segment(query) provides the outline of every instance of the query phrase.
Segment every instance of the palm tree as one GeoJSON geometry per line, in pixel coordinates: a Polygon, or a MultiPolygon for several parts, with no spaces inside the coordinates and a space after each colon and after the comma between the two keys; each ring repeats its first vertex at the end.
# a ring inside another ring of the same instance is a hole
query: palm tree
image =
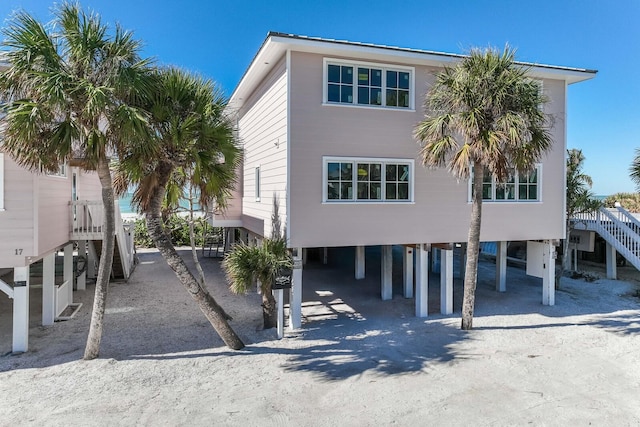
{"type": "Polygon", "coordinates": [[[591,192],[592,180],[589,175],[584,174],[582,170],[585,158],[581,150],[577,149],[567,149],[566,172],[567,172],[566,183],[566,234],[563,245],[563,253],[562,272],[557,276],[556,287],[559,285],[559,281],[563,274],[571,268],[569,264],[570,258],[568,255],[569,251],[569,239],[573,226],[572,218],[577,214],[596,211],[602,206],[602,202],[594,198],[594,196],[591,192]]]}
{"type": "Polygon", "coordinates": [[[493,174],[498,182],[505,182],[512,172],[526,173],[531,170],[543,153],[550,149],[552,142],[548,128],[548,119],[540,107],[546,101],[537,82],[528,77],[526,68],[514,62],[514,51],[507,46],[502,53],[492,48],[482,50],[473,48],[469,55],[452,67],[446,67],[437,77],[425,100],[425,119],[415,127],[415,136],[422,144],[420,158],[424,166],[445,166],[457,179],[466,180],[473,175],[471,220],[469,229],[462,315],[462,329],[467,330],[472,328],[480,237],[483,175],[487,172],[493,174]]]}
{"type": "Polygon", "coordinates": [[[84,358],[91,359],[98,357],[109,280],[113,259],[115,229],[114,196],[108,156],[128,141],[136,139],[144,127],[145,117],[127,102],[145,87],[148,62],[139,57],[141,45],[128,33],[117,26],[113,35],[97,14],[82,11],[77,4],[65,2],[55,9],[53,26],[45,26],[26,12],[16,12],[3,31],[5,38],[3,44],[10,67],[0,75],[0,89],[3,95],[6,126],[3,133],[3,147],[20,164],[32,170],[56,171],[59,164],[80,157],[84,168],[96,170],[101,184],[104,209],[104,235],[91,322],[84,358]]]}
{"type": "Polygon", "coordinates": [[[634,158],[630,166],[629,171],[631,180],[635,183],[638,190],[640,190],[640,149],[636,149],[634,158]]]}
{"type": "Polygon", "coordinates": [[[130,144],[126,149],[119,152],[115,183],[117,193],[125,193],[130,186],[135,186],[132,201],[140,211],[145,213],[148,232],[163,257],[228,347],[235,349],[244,348],[243,343],[227,322],[228,316],[190,271],[183,260],[177,253],[165,229],[163,218],[163,207],[175,202],[174,196],[177,187],[188,185],[195,187],[199,196],[199,204],[206,208],[215,199],[217,206],[223,206],[235,183],[235,172],[241,159],[241,151],[235,140],[232,126],[223,113],[227,103],[221,91],[213,82],[175,68],[167,68],[159,71],[155,77],[155,90],[144,102],[149,114],[152,135],[146,143],[134,146],[130,144]]]}
{"type": "Polygon", "coordinates": [[[276,236],[262,240],[260,245],[253,246],[242,243],[238,244],[226,255],[222,265],[224,269],[232,291],[237,294],[246,294],[253,285],[258,281],[261,287],[264,329],[272,328],[277,326],[277,317],[276,302],[272,292],[275,281],[282,271],[291,269],[293,264],[284,238],[276,236]]]}

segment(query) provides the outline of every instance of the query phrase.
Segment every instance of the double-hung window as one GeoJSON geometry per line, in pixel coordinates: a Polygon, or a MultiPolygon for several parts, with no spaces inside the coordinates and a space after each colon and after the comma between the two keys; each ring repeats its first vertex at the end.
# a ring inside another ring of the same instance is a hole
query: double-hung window
{"type": "Polygon", "coordinates": [[[413,109],[413,68],[352,61],[347,62],[325,59],[324,102],[330,104],[379,107],[401,109],[413,109]]]}
{"type": "MultiPolygon", "coordinates": [[[[483,177],[482,188],[482,197],[484,201],[508,202],[511,201],[541,201],[540,190],[541,165],[537,165],[530,173],[517,173],[512,169],[504,182],[499,182],[490,172],[485,170],[483,177]]],[[[473,183],[473,175],[469,182],[469,201],[472,197],[473,183]]]]}
{"type": "Polygon", "coordinates": [[[413,160],[397,159],[351,158],[344,158],[324,157],[324,192],[323,201],[331,202],[413,202],[413,160]]]}

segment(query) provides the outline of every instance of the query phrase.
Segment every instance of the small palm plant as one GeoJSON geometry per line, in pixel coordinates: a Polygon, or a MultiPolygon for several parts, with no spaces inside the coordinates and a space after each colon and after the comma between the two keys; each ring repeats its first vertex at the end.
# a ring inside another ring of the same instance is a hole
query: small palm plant
{"type": "Polygon", "coordinates": [[[226,255],[222,265],[230,285],[231,291],[237,294],[246,294],[253,285],[258,281],[261,287],[264,329],[272,328],[277,326],[277,319],[276,302],[272,293],[272,289],[276,279],[282,270],[291,269],[293,264],[285,239],[281,237],[265,238],[259,246],[253,246],[242,243],[237,245],[226,255]]]}

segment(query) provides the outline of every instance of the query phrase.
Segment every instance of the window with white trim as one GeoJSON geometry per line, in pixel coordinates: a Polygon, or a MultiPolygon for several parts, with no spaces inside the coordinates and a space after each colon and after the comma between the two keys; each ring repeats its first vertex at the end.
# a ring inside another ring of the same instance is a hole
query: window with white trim
{"type": "Polygon", "coordinates": [[[396,66],[390,66],[353,61],[347,62],[325,59],[324,88],[324,102],[330,104],[353,105],[405,109],[413,109],[413,68],[396,66]]]}
{"type": "Polygon", "coordinates": [[[324,157],[324,181],[323,202],[413,202],[413,160],[397,159],[351,158],[324,157]]]}
{"type": "MultiPolygon", "coordinates": [[[[482,189],[482,195],[483,201],[507,202],[512,201],[540,201],[540,187],[541,165],[537,165],[530,173],[518,174],[515,170],[511,170],[505,182],[498,182],[495,177],[489,171],[485,170],[483,178],[482,189]]],[[[469,201],[472,197],[473,185],[473,170],[472,175],[469,181],[469,201]]]]}
{"type": "Polygon", "coordinates": [[[255,168],[255,199],[258,203],[260,200],[260,166],[259,166],[255,168]]]}
{"type": "Polygon", "coordinates": [[[4,205],[4,153],[0,153],[0,211],[4,211],[5,210],[4,205]]]}

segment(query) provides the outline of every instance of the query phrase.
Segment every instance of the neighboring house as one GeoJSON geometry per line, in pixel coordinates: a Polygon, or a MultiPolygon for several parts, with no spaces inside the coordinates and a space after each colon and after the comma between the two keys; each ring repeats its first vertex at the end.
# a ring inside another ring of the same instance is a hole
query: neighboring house
{"type": "MultiPolygon", "coordinates": [[[[427,316],[428,252],[437,247],[442,267],[442,312],[452,313],[452,246],[457,242],[466,242],[470,218],[470,182],[458,182],[444,169],[426,169],[417,160],[419,147],[413,136],[414,126],[422,120],[425,95],[442,67],[460,61],[461,55],[290,35],[270,32],[232,95],[227,111],[233,115],[245,153],[238,189],[228,211],[216,214],[212,222],[215,226],[238,227],[257,239],[271,235],[273,199],[278,197],[280,216],[296,260],[301,260],[304,248],[356,246],[355,275],[364,277],[364,246],[382,245],[382,299],[391,299],[391,245],[405,246],[405,297],[413,297],[413,260],[416,256],[416,315],[427,316]]],[[[566,98],[568,85],[593,78],[596,71],[526,63],[532,77],[541,80],[550,102],[543,108],[556,120],[551,133],[555,144],[531,174],[516,176],[502,187],[489,176],[485,177],[481,241],[498,241],[497,289],[505,291],[506,242],[516,240],[531,241],[528,271],[543,278],[543,304],[554,304],[553,263],[556,242],[564,237],[565,209],[566,98]]],[[[291,327],[300,327],[301,317],[302,262],[296,262],[291,300],[291,327]]]]}
{"type": "MultiPolygon", "coordinates": [[[[19,352],[28,350],[30,279],[34,276],[32,268],[35,264],[42,273],[42,325],[51,325],[73,307],[73,289],[85,290],[87,275],[95,277],[97,260],[100,253],[102,234],[102,215],[101,188],[97,174],[63,164],[56,174],[33,173],[21,167],[7,154],[3,153],[0,145],[0,247],[0,278],[0,290],[13,300],[13,352],[19,352]],[[56,278],[56,257],[60,250],[64,250],[62,273],[56,278]],[[78,267],[87,266],[86,270],[74,267],[74,243],[77,243],[76,256],[78,267]]],[[[125,234],[121,221],[119,223],[114,274],[128,279],[133,259],[132,236],[125,234]]],[[[120,221],[119,209],[115,215],[120,221]]]]}

